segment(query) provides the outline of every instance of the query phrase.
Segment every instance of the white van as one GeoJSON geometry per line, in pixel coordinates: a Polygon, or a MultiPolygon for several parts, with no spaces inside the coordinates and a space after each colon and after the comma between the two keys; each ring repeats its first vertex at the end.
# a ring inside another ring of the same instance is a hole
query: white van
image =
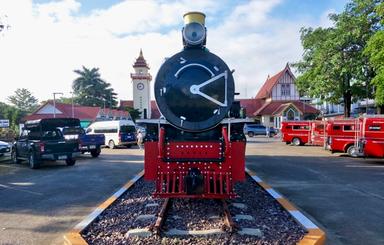
{"type": "Polygon", "coordinates": [[[105,138],[105,145],[112,149],[118,146],[126,146],[130,149],[131,145],[137,144],[135,123],[131,120],[115,120],[111,121],[100,121],[92,123],[86,130],[87,134],[104,134],[105,138]]]}

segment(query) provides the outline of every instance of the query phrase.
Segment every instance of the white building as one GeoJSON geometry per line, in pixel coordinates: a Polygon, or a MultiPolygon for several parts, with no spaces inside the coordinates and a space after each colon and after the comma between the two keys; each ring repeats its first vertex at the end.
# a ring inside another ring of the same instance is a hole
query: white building
{"type": "Polygon", "coordinates": [[[269,76],[257,94],[255,99],[261,106],[254,114],[254,116],[260,117],[261,123],[266,126],[280,128],[281,122],[289,120],[301,120],[316,116],[319,112],[316,108],[300,100],[300,95],[295,83],[295,77],[291,71],[288,62],[284,69],[272,76],[269,76]]]}

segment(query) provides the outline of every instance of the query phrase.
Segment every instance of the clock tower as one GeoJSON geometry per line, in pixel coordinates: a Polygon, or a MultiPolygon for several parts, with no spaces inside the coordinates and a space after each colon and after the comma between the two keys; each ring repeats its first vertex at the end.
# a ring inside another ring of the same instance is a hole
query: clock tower
{"type": "Polygon", "coordinates": [[[141,118],[143,119],[147,118],[151,118],[151,110],[150,87],[150,83],[152,79],[151,75],[149,73],[149,67],[146,61],[143,56],[142,50],[140,50],[139,56],[133,65],[134,73],[131,73],[131,77],[133,86],[133,105],[134,109],[138,109],[141,113],[141,118]]]}

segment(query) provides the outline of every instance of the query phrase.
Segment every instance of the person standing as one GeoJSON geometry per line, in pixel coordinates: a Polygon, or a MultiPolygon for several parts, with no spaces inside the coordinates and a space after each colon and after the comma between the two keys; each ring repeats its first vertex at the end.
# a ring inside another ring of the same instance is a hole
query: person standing
{"type": "Polygon", "coordinates": [[[143,139],[143,135],[140,129],[138,129],[136,137],[137,137],[137,145],[138,145],[140,149],[142,149],[143,139]]]}

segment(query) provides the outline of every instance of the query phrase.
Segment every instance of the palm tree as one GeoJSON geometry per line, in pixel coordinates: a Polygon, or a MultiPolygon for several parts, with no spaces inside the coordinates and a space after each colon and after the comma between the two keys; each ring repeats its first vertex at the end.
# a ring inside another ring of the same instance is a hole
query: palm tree
{"type": "Polygon", "coordinates": [[[106,82],[100,77],[99,68],[95,68],[89,69],[83,66],[81,70],[74,70],[75,73],[79,75],[79,77],[75,79],[72,85],[73,90],[76,97],[76,102],[82,105],[93,106],[105,106],[110,108],[116,106],[117,104],[116,94],[111,86],[111,84],[106,82]]]}

